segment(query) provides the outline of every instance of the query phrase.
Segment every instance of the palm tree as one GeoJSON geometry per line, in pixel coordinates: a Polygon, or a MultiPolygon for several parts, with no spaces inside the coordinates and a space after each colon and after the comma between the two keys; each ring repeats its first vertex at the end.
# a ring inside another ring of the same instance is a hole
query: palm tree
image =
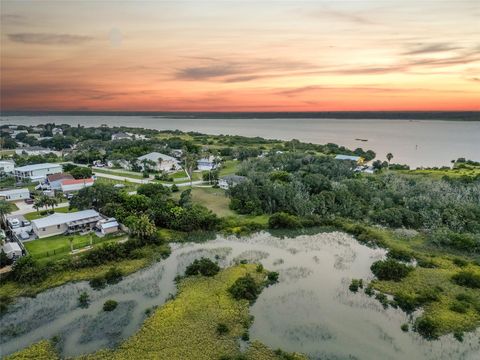
{"type": "Polygon", "coordinates": [[[387,158],[389,165],[392,158],[393,158],[393,154],[392,153],[388,153],[386,156],[386,157],[387,158]]]}
{"type": "Polygon", "coordinates": [[[13,205],[5,200],[0,200],[0,216],[1,224],[4,225],[5,225],[6,216],[14,210],[14,209],[13,205]]]}
{"type": "Polygon", "coordinates": [[[195,155],[191,153],[187,153],[185,156],[185,170],[190,180],[190,184],[192,188],[193,183],[192,174],[193,176],[193,171],[195,167],[196,163],[196,159],[197,160],[195,155]]]}

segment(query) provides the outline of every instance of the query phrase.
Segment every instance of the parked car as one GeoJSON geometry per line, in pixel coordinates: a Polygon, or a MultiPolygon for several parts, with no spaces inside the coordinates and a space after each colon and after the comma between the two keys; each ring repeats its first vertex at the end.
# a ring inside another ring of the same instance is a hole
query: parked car
{"type": "Polygon", "coordinates": [[[28,204],[33,204],[34,203],[34,199],[28,198],[29,199],[25,199],[25,203],[28,204]]]}

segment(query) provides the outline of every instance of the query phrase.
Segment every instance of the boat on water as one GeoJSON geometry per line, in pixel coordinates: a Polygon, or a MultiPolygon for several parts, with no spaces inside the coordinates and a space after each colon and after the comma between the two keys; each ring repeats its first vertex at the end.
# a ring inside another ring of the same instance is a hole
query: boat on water
{"type": "Polygon", "coordinates": [[[354,140],[359,141],[366,142],[369,140],[367,139],[357,138],[354,140]]]}

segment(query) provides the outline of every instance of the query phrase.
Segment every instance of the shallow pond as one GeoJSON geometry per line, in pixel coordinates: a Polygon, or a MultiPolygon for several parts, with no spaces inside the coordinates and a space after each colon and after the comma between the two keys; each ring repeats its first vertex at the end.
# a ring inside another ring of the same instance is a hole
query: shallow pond
{"type": "Polygon", "coordinates": [[[316,359],[478,359],[480,354],[479,333],[467,334],[462,344],[448,336],[433,342],[425,341],[413,332],[403,333],[399,327],[409,319],[400,310],[383,308],[377,301],[361,292],[354,294],[347,289],[352,278],[371,279],[370,264],[385,255],[384,250],[367,248],[348,235],[336,232],[282,238],[263,232],[247,237],[220,237],[205,243],[174,244],[170,258],[125,278],[119,283],[98,291],[92,290],[86,281],[66,285],[43,292],[35,298],[23,298],[16,302],[1,319],[0,347],[3,355],[13,352],[41,339],[56,337],[63,356],[75,356],[118,344],[137,330],[145,319],[145,310],[163,304],[176,290],[174,279],[195,259],[203,256],[218,260],[222,267],[243,260],[262,263],[266,268],[280,273],[280,282],[264,290],[250,311],[256,317],[250,331],[250,339],[257,339],[274,348],[303,352],[316,359]],[[86,290],[92,300],[88,309],[78,308],[78,295],[86,290]],[[119,301],[119,306],[113,312],[104,312],[101,307],[107,298],[119,301]]]}

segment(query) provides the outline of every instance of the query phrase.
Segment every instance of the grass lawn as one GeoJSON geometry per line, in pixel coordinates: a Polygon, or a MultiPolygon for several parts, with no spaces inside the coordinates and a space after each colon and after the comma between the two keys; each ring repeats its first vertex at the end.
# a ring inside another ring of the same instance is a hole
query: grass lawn
{"type": "Polygon", "coordinates": [[[122,184],[126,186],[122,189],[128,192],[132,191],[136,191],[137,187],[141,184],[133,183],[133,182],[117,180],[106,178],[97,177],[96,183],[100,183],[116,185],[114,184],[122,184]]]}
{"type": "MultiPolygon", "coordinates": [[[[205,206],[206,207],[211,210],[220,217],[232,216],[236,213],[229,208],[230,199],[225,196],[225,191],[219,188],[203,187],[193,187],[192,190],[192,201],[205,206]]],[[[185,190],[190,187],[180,188],[182,190],[173,194],[173,198],[179,199],[181,191],[185,190]]]]}
{"type": "MultiPolygon", "coordinates": [[[[46,216],[48,215],[43,215],[41,214],[43,210],[40,210],[40,213],[34,212],[28,213],[23,216],[29,221],[41,218],[46,216]]],[[[66,213],[78,211],[75,209],[71,209],[70,211],[69,207],[65,206],[67,207],[61,207],[55,208],[55,213],[66,213]]]]}
{"type": "Polygon", "coordinates": [[[59,259],[68,256],[71,249],[69,239],[73,238],[73,249],[79,249],[89,245],[91,237],[94,246],[103,242],[112,241],[116,237],[110,237],[98,238],[95,234],[90,235],[76,235],[68,236],[62,235],[52,236],[52,237],[25,242],[24,244],[30,255],[39,260],[44,261],[58,260],[59,259]]]}
{"type": "Polygon", "coordinates": [[[222,163],[222,166],[220,167],[219,176],[223,176],[233,174],[237,171],[238,166],[240,163],[239,161],[233,160],[229,160],[222,163]]]}
{"type": "Polygon", "coordinates": [[[93,172],[96,173],[102,173],[119,176],[133,178],[138,179],[142,179],[144,178],[142,174],[134,172],[124,171],[115,171],[107,169],[93,169],[93,172]]]}
{"type": "Polygon", "coordinates": [[[472,167],[473,168],[465,168],[443,169],[437,169],[439,170],[432,169],[420,170],[422,169],[416,170],[403,170],[397,171],[400,173],[411,175],[425,176],[437,178],[441,178],[445,176],[455,178],[466,176],[467,177],[471,177],[480,176],[480,168],[476,168],[472,167]]]}
{"type": "Polygon", "coordinates": [[[188,178],[188,177],[185,171],[183,170],[181,170],[168,175],[171,177],[175,180],[179,179],[188,178]]]}

